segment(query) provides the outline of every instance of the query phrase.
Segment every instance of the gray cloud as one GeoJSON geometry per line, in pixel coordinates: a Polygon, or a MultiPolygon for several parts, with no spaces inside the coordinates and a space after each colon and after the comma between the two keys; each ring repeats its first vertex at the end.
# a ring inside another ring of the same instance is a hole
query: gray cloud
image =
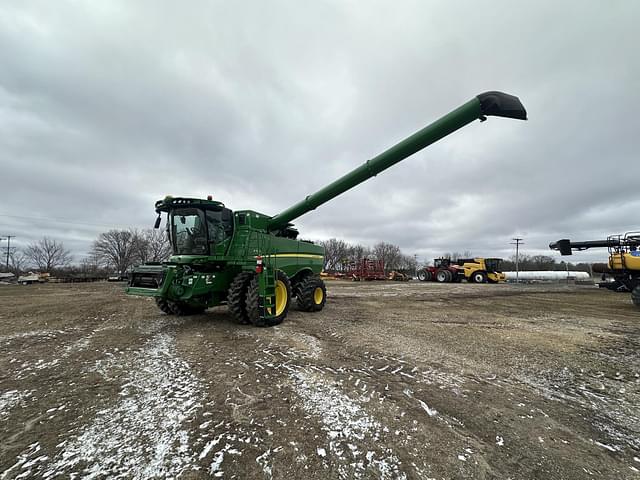
{"type": "MultiPolygon", "coordinates": [[[[168,2],[114,2],[91,4],[36,1],[0,5],[0,216],[0,235],[15,234],[21,246],[45,234],[64,241],[80,258],[94,237],[108,226],[147,227],[153,222],[153,202],[166,194],[202,196],[210,193],[233,208],[253,208],[273,215],[484,90],[496,89],[519,95],[531,116],[527,123],[494,118],[483,124],[474,123],[296,222],[305,238],[339,237],[370,244],[384,239],[426,259],[443,251],[470,250],[477,254],[510,256],[512,235],[525,236],[527,253],[546,253],[546,243],[565,236],[584,240],[637,228],[637,179],[640,174],[638,124],[640,61],[634,51],[640,39],[635,23],[640,7],[635,2],[538,2],[526,5],[509,2],[381,2],[364,5],[354,2],[277,2],[234,5],[224,2],[191,2],[187,7],[168,2]]],[[[597,259],[604,254],[588,252],[572,259],[597,259]]]]}

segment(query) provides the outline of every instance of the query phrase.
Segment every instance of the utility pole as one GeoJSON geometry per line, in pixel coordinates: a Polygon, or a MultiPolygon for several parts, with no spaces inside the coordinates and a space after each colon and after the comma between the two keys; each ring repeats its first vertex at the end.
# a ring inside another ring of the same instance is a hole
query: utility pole
{"type": "Polygon", "coordinates": [[[6,237],[2,238],[0,238],[0,240],[2,240],[6,239],[8,243],[6,249],[6,269],[8,272],[9,268],[9,260],[10,256],[11,248],[10,244],[11,238],[15,238],[15,235],[7,235],[6,237]]]}
{"type": "Polygon", "coordinates": [[[519,246],[525,243],[522,242],[523,238],[517,238],[518,237],[511,239],[515,241],[510,244],[515,245],[516,245],[516,257],[515,261],[516,273],[516,283],[519,283],[519,246]]]}

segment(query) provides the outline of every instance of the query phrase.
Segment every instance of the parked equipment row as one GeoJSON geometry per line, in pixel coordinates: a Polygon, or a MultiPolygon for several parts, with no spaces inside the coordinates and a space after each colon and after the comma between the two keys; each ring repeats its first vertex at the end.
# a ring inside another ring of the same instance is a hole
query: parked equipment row
{"type": "Polygon", "coordinates": [[[425,267],[417,273],[419,281],[434,281],[442,283],[460,282],[464,280],[475,283],[493,283],[504,282],[506,277],[500,270],[500,266],[502,259],[496,258],[485,258],[478,257],[469,259],[460,259],[454,260],[447,258],[440,258],[434,259],[434,265],[425,267]]]}

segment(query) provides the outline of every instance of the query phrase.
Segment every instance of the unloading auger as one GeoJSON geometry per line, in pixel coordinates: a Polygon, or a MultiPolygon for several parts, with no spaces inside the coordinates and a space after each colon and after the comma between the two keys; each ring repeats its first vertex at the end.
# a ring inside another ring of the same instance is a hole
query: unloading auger
{"type": "Polygon", "coordinates": [[[609,258],[607,264],[593,264],[593,271],[603,275],[603,281],[608,276],[612,277],[614,281],[605,281],[599,284],[600,287],[619,292],[631,292],[632,303],[640,308],[640,232],[629,232],[623,235],[612,235],[605,239],[589,241],[574,242],[568,239],[562,239],[548,245],[550,249],[560,251],[561,255],[572,255],[573,250],[580,251],[592,248],[608,248],[609,258]]]}

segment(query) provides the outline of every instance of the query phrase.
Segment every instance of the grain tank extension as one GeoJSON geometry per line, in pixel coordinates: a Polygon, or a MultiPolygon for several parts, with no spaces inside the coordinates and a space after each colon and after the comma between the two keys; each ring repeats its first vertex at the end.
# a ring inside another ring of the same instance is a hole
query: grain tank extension
{"type": "Polygon", "coordinates": [[[157,214],[156,229],[160,226],[162,215],[166,213],[166,226],[173,253],[166,263],[140,265],[133,270],[127,290],[128,294],[154,297],[159,309],[168,314],[184,315],[204,312],[206,308],[226,303],[234,319],[240,323],[250,323],[260,327],[280,324],[286,316],[293,297],[302,311],[312,312],[322,310],[326,300],[326,289],[319,275],[323,265],[324,251],[321,246],[297,239],[298,232],[290,222],[477,119],[484,121],[488,115],[526,120],[526,111],[517,97],[499,92],[486,92],[478,96],[335,181],[275,216],[271,216],[252,210],[231,211],[222,203],[211,198],[201,199],[168,196],[154,204],[157,214]]]}

